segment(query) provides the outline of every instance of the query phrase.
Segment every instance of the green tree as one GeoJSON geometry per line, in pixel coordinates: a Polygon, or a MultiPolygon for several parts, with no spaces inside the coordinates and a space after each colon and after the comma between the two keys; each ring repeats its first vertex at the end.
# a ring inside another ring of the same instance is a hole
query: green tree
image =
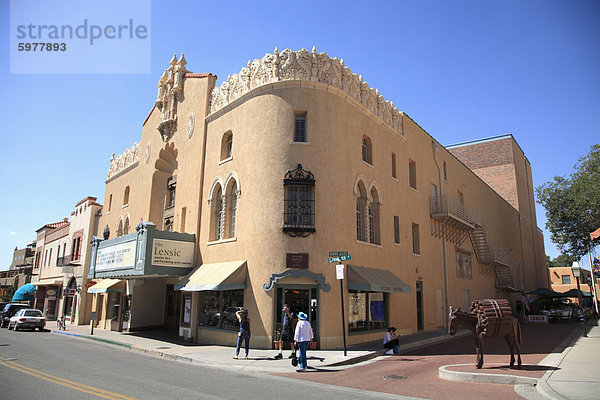
{"type": "Polygon", "coordinates": [[[546,255],[546,265],[549,267],[571,267],[574,260],[573,258],[565,254],[562,254],[555,258],[556,259],[551,260],[549,256],[546,255]]]}
{"type": "Polygon", "coordinates": [[[545,207],[547,220],[546,227],[551,233],[551,239],[565,255],[569,256],[573,259],[579,259],[585,255],[589,249],[599,245],[591,242],[589,233],[600,227],[600,145],[596,144],[591,146],[589,153],[585,156],[580,158],[574,168],[575,170],[568,178],[560,176],[554,177],[553,181],[547,182],[536,189],[538,202],[545,207]]]}

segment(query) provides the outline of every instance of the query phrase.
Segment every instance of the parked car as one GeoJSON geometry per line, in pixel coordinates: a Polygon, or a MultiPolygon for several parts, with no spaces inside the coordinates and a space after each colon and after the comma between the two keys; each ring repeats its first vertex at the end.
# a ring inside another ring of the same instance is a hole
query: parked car
{"type": "Polygon", "coordinates": [[[19,310],[25,308],[30,308],[29,304],[17,303],[8,303],[4,308],[0,314],[0,327],[7,327],[9,323],[11,317],[19,310]]]}
{"type": "Polygon", "coordinates": [[[15,315],[10,318],[8,326],[9,331],[11,328],[16,331],[23,328],[28,328],[33,330],[38,329],[41,331],[45,328],[45,323],[46,321],[41,311],[37,309],[24,308],[17,311],[15,315]]]}

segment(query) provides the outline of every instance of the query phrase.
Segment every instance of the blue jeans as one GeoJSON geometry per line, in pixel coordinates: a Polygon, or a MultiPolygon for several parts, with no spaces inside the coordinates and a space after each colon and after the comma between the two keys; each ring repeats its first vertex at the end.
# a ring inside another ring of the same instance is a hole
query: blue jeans
{"type": "Polygon", "coordinates": [[[240,332],[238,336],[238,338],[236,348],[236,356],[238,356],[240,351],[240,348],[243,340],[245,343],[245,355],[247,358],[249,351],[250,333],[248,332],[240,332]]]}
{"type": "Polygon", "coordinates": [[[299,355],[298,359],[300,367],[306,370],[307,366],[307,350],[311,342],[307,341],[303,341],[305,342],[298,342],[299,348],[299,355]]]}

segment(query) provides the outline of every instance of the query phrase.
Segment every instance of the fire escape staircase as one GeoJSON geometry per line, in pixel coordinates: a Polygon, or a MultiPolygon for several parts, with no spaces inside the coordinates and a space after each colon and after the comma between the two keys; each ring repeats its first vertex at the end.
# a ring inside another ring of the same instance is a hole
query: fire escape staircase
{"type": "Polygon", "coordinates": [[[457,246],[461,245],[468,236],[470,239],[478,262],[489,265],[494,269],[496,288],[509,292],[515,291],[513,276],[509,266],[509,249],[496,248],[490,245],[481,216],[476,209],[466,207],[461,203],[446,196],[430,196],[431,232],[432,236],[445,239],[457,246]]]}

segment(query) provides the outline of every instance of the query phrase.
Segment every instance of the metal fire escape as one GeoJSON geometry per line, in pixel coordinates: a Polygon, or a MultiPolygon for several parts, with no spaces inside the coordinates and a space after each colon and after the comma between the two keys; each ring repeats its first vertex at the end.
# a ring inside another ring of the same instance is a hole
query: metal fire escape
{"type": "Polygon", "coordinates": [[[475,208],[467,208],[463,204],[444,195],[440,197],[430,197],[431,235],[438,238],[443,238],[459,247],[469,236],[478,262],[488,265],[493,268],[495,275],[495,287],[504,291],[515,291],[513,276],[509,266],[509,257],[510,249],[498,248],[490,245],[480,213],[475,208]]]}

